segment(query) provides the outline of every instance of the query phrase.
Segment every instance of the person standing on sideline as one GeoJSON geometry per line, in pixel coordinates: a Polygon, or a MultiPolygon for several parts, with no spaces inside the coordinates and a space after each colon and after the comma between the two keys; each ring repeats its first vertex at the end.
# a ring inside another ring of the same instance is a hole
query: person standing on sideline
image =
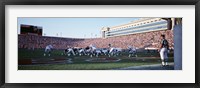
{"type": "Polygon", "coordinates": [[[168,65],[167,61],[168,63],[168,52],[169,46],[168,42],[165,38],[165,35],[162,34],[161,36],[162,38],[159,51],[160,53],[161,60],[162,62],[162,66],[167,66],[168,65]]]}
{"type": "Polygon", "coordinates": [[[111,48],[111,44],[108,44],[108,48],[110,49],[111,48]]]}

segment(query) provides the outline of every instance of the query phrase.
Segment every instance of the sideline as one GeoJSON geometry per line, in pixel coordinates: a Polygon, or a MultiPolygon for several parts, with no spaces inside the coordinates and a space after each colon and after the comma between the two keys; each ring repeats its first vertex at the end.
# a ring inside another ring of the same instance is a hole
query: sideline
{"type": "Polygon", "coordinates": [[[163,66],[160,64],[147,65],[137,66],[126,67],[122,68],[112,69],[113,70],[174,70],[174,63],[169,63],[169,65],[167,66],[163,66]]]}

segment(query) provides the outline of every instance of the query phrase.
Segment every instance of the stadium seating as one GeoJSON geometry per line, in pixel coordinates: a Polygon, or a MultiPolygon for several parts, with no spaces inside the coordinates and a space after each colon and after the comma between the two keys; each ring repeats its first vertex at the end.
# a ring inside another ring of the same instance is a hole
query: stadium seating
{"type": "Polygon", "coordinates": [[[160,35],[163,34],[167,35],[166,36],[167,41],[168,40],[170,48],[173,48],[174,45],[173,40],[173,31],[171,30],[164,30],[162,31],[149,32],[145,33],[135,34],[130,35],[122,36],[107,38],[81,38],[83,39],[75,38],[51,37],[45,36],[27,35],[18,35],[18,48],[37,49],[46,47],[46,45],[51,44],[53,45],[55,49],[64,49],[68,46],[75,47],[85,47],[91,45],[89,44],[94,44],[96,47],[101,48],[107,48],[108,46],[108,44],[110,44],[115,47],[119,47],[124,49],[127,48],[128,45],[134,46],[138,48],[144,48],[149,47],[158,48],[161,39],[160,35]]]}

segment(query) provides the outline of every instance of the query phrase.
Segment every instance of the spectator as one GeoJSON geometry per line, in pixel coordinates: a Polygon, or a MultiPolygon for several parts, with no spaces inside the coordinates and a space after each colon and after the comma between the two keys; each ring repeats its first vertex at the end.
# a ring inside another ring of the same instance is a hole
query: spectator
{"type": "Polygon", "coordinates": [[[159,37],[159,35],[164,33],[166,34],[165,38],[168,40],[170,49],[171,47],[172,49],[174,45],[173,40],[173,32],[170,30],[166,30],[162,31],[157,31],[153,32],[141,33],[129,35],[120,36],[107,38],[103,39],[104,38],[89,38],[85,39],[77,38],[67,38],[49,37],[45,36],[27,35],[18,35],[18,47],[21,48],[25,48],[30,49],[35,48],[33,49],[44,48],[48,44],[53,44],[55,49],[64,49],[67,47],[65,46],[76,47],[86,47],[92,44],[96,45],[97,48],[107,48],[110,43],[112,46],[121,48],[126,49],[128,44],[129,45],[134,46],[138,48],[143,48],[150,47],[159,48],[160,35],[159,37]]]}

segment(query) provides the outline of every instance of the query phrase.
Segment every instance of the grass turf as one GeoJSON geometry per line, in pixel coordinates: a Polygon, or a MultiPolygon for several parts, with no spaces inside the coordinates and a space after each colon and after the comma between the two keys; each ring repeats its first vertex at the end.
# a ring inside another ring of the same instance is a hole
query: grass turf
{"type": "MultiPolygon", "coordinates": [[[[89,56],[65,56],[60,54],[64,51],[62,50],[55,50],[53,51],[51,56],[50,57],[46,56],[43,56],[44,50],[42,49],[38,49],[33,51],[31,50],[23,49],[19,49],[18,57],[19,61],[21,59],[30,59],[43,60],[47,60],[55,58],[64,58],[68,59],[71,58],[73,62],[74,63],[68,64],[49,64],[31,65],[18,65],[18,70],[106,70],[119,68],[133,66],[148,65],[152,64],[156,64],[160,63],[159,53],[137,53],[138,57],[138,58],[133,57],[129,58],[127,53],[122,53],[124,54],[116,57],[111,57],[114,58],[121,59],[120,61],[116,62],[90,62],[84,61],[88,59],[93,59],[97,57],[90,58],[89,56]],[[152,58],[153,57],[155,58],[152,58]]],[[[173,62],[173,57],[169,57],[169,62],[173,62]]],[[[104,58],[108,56],[106,56],[101,56],[98,58],[104,58]]]]}

